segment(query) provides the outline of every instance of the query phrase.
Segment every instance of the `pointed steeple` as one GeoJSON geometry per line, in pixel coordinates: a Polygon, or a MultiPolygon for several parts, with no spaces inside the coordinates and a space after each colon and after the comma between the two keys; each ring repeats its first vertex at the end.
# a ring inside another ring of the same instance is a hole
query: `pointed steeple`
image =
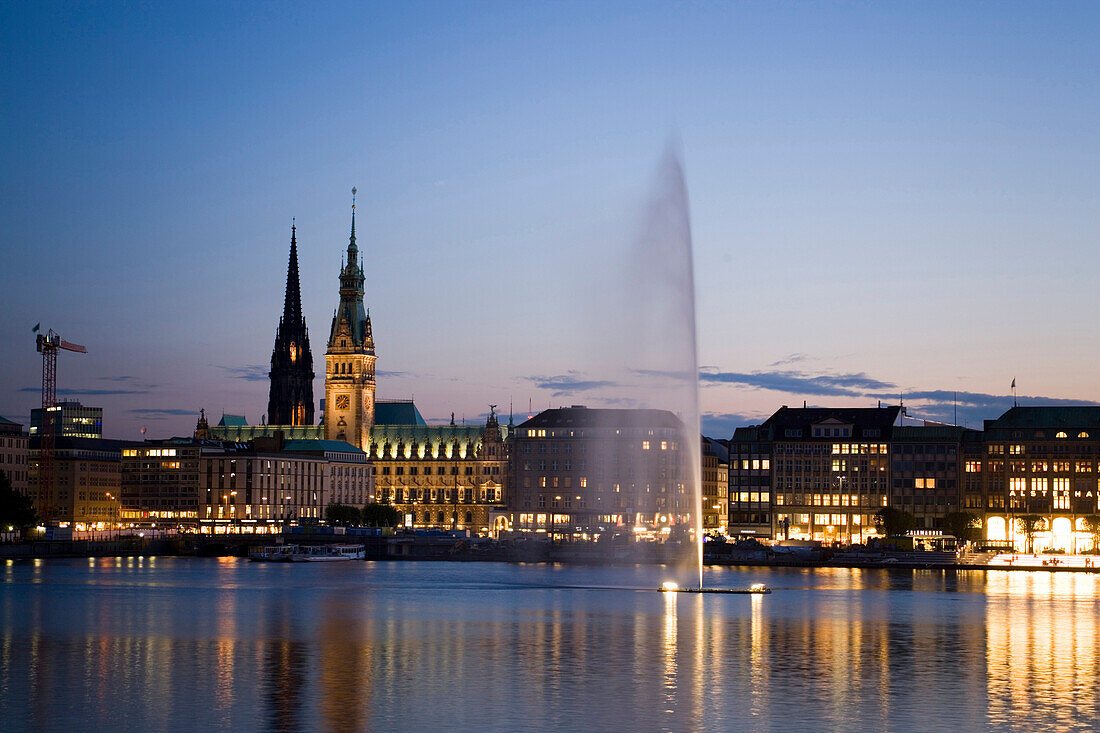
{"type": "Polygon", "coordinates": [[[292,218],[292,233],[284,305],[283,321],[289,324],[296,324],[302,316],[299,269],[296,245],[296,226],[292,218]]]}
{"type": "Polygon", "coordinates": [[[352,207],[351,230],[348,249],[348,264],[354,267],[357,263],[357,255],[358,251],[356,243],[355,230],[355,198],[357,190],[354,186],[352,189],[352,207]]]}
{"type": "Polygon", "coordinates": [[[312,384],[314,376],[308,331],[302,311],[299,269],[296,241],[296,224],[292,218],[292,232],[283,312],[277,332],[271,360],[268,418],[271,424],[282,425],[310,425],[313,420],[313,399],[312,384]]]}
{"type": "Polygon", "coordinates": [[[357,190],[353,188],[351,232],[347,252],[347,263],[342,265],[340,275],[340,305],[333,319],[329,342],[330,347],[334,345],[340,322],[346,321],[353,345],[357,347],[364,347],[373,353],[373,343],[371,335],[369,316],[365,311],[363,303],[365,277],[363,269],[359,263],[355,232],[355,195],[357,190]]]}

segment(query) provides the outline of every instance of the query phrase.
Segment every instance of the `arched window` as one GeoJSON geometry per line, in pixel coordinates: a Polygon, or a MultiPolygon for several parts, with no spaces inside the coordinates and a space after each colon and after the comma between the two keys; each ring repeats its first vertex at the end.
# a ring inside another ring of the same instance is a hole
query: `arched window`
{"type": "Polygon", "coordinates": [[[472,522],[472,512],[468,511],[465,514],[465,523],[468,523],[467,524],[472,522]]]}

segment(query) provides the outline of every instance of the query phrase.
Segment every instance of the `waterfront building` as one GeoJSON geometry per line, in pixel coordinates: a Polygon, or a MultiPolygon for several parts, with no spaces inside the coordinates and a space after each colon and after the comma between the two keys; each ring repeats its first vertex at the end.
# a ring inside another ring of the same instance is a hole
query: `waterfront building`
{"type": "Polygon", "coordinates": [[[966,456],[965,468],[968,503],[980,496],[983,507],[983,537],[991,543],[1012,543],[1018,552],[1028,549],[1027,537],[1016,520],[1032,515],[1040,517],[1032,547],[1037,551],[1048,549],[1070,552],[1094,549],[1095,537],[1088,531],[1085,519],[1100,512],[1100,406],[1015,406],[996,419],[984,422],[983,450],[980,455],[972,453],[966,456]]]}
{"type": "Polygon", "coordinates": [[[512,427],[501,427],[492,408],[484,425],[440,425],[428,426],[412,401],[379,401],[376,407],[378,420],[369,433],[368,452],[373,468],[377,501],[393,504],[402,516],[404,526],[416,529],[468,530],[482,536],[510,529],[505,510],[508,455],[505,441],[512,427]]]}
{"type": "Polygon", "coordinates": [[[31,438],[29,465],[29,494],[42,521],[60,524],[71,524],[77,529],[113,527],[120,517],[121,478],[120,463],[123,450],[137,444],[133,442],[98,438],[60,437],[56,439],[54,450],[55,484],[51,487],[40,487],[38,479],[39,438],[31,438]]]}
{"type": "Polygon", "coordinates": [[[123,521],[180,525],[206,532],[247,531],[269,531],[287,524],[314,524],[323,518],[325,505],[339,500],[361,506],[370,500],[372,482],[365,453],[345,442],[313,440],[283,440],[282,434],[245,443],[205,439],[183,438],[148,442],[123,451],[122,514],[123,521]]]}
{"type": "Polygon", "coordinates": [[[714,533],[725,535],[728,528],[728,498],[729,456],[728,447],[725,442],[705,437],[701,440],[702,452],[702,471],[701,475],[702,493],[703,528],[705,533],[714,533]]]}
{"type": "MultiPolygon", "coordinates": [[[[102,428],[103,409],[98,407],[85,407],[77,400],[64,401],[45,409],[51,412],[51,423],[55,435],[82,438],[102,438],[102,428]]],[[[34,408],[31,412],[30,436],[34,437],[40,433],[43,423],[43,408],[34,408]]]]}
{"type": "Polygon", "coordinates": [[[759,426],[736,430],[730,445],[730,534],[750,534],[781,539],[811,539],[829,542],[862,542],[877,534],[874,516],[888,502],[890,482],[889,439],[901,407],[857,408],[791,408],[784,406],[759,426]]]}
{"type": "Polygon", "coordinates": [[[292,224],[292,230],[283,313],[279,323],[271,358],[270,385],[267,418],[266,422],[274,425],[309,426],[314,425],[314,410],[313,387],[314,371],[308,331],[302,311],[296,239],[296,228],[292,224]]]}
{"type": "Polygon", "coordinates": [[[964,510],[962,489],[963,483],[964,454],[967,449],[981,448],[981,432],[956,426],[927,424],[919,426],[894,426],[890,436],[891,473],[888,505],[912,514],[919,530],[944,529],[943,520],[947,514],[964,510]]]}
{"type": "Polygon", "coordinates": [[[668,535],[678,526],[690,527],[694,503],[687,490],[687,460],[701,461],[701,456],[684,457],[684,425],[673,413],[661,410],[591,409],[581,406],[546,410],[518,426],[510,445],[513,482],[510,505],[515,531],[590,540],[605,533],[633,533],[645,536],[668,535]]]}
{"type": "Polygon", "coordinates": [[[784,526],[780,528],[781,534],[774,534],[772,519],[771,441],[760,436],[768,434],[759,426],[736,428],[729,445],[729,471],[728,486],[729,508],[727,533],[732,536],[747,536],[762,539],[772,538],[785,539],[789,533],[784,526]]]}
{"type": "Polygon", "coordinates": [[[205,442],[181,437],[158,441],[150,441],[123,449],[121,464],[121,496],[120,519],[124,522],[192,526],[197,524],[199,516],[199,491],[200,459],[205,442]]]}
{"type": "Polygon", "coordinates": [[[24,495],[28,494],[29,448],[29,435],[23,430],[23,425],[6,419],[0,416],[0,470],[10,479],[13,489],[24,495]]]}

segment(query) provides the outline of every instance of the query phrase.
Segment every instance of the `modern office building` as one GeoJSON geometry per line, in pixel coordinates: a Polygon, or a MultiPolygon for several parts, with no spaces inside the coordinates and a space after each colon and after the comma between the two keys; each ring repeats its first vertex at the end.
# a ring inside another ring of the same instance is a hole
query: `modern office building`
{"type": "Polygon", "coordinates": [[[35,437],[43,429],[44,419],[48,417],[56,436],[62,436],[82,438],[102,438],[102,428],[103,408],[85,407],[78,401],[65,401],[49,408],[34,408],[31,412],[30,436],[35,437]],[[43,413],[48,411],[48,415],[43,413]]]}

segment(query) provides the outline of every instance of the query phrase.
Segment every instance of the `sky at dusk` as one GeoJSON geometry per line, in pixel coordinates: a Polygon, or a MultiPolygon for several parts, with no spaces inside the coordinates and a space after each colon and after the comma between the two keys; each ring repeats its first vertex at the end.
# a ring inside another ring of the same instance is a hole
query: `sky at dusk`
{"type": "MultiPolygon", "coordinates": [[[[671,146],[682,159],[693,239],[703,431],[722,438],[786,405],[867,406],[904,399],[916,416],[953,421],[976,428],[1011,405],[1015,377],[1021,404],[1100,403],[1097,272],[1100,268],[1100,6],[1092,3],[591,3],[1,3],[0,7],[0,415],[26,424],[40,397],[41,362],[31,329],[37,322],[89,350],[59,356],[58,394],[104,408],[104,435],[129,438],[191,434],[199,408],[261,419],[267,405],[267,371],[283,299],[292,216],[296,218],[303,304],[319,373],[350,224],[350,188],[358,187],[357,230],[378,357],[378,397],[415,399],[428,421],[483,420],[490,403],[516,408],[616,404],[626,387],[600,370],[616,360],[603,312],[635,283],[619,258],[638,229],[665,151],[671,146]]],[[[652,332],[645,340],[658,350],[683,340],[652,332]]]]}

